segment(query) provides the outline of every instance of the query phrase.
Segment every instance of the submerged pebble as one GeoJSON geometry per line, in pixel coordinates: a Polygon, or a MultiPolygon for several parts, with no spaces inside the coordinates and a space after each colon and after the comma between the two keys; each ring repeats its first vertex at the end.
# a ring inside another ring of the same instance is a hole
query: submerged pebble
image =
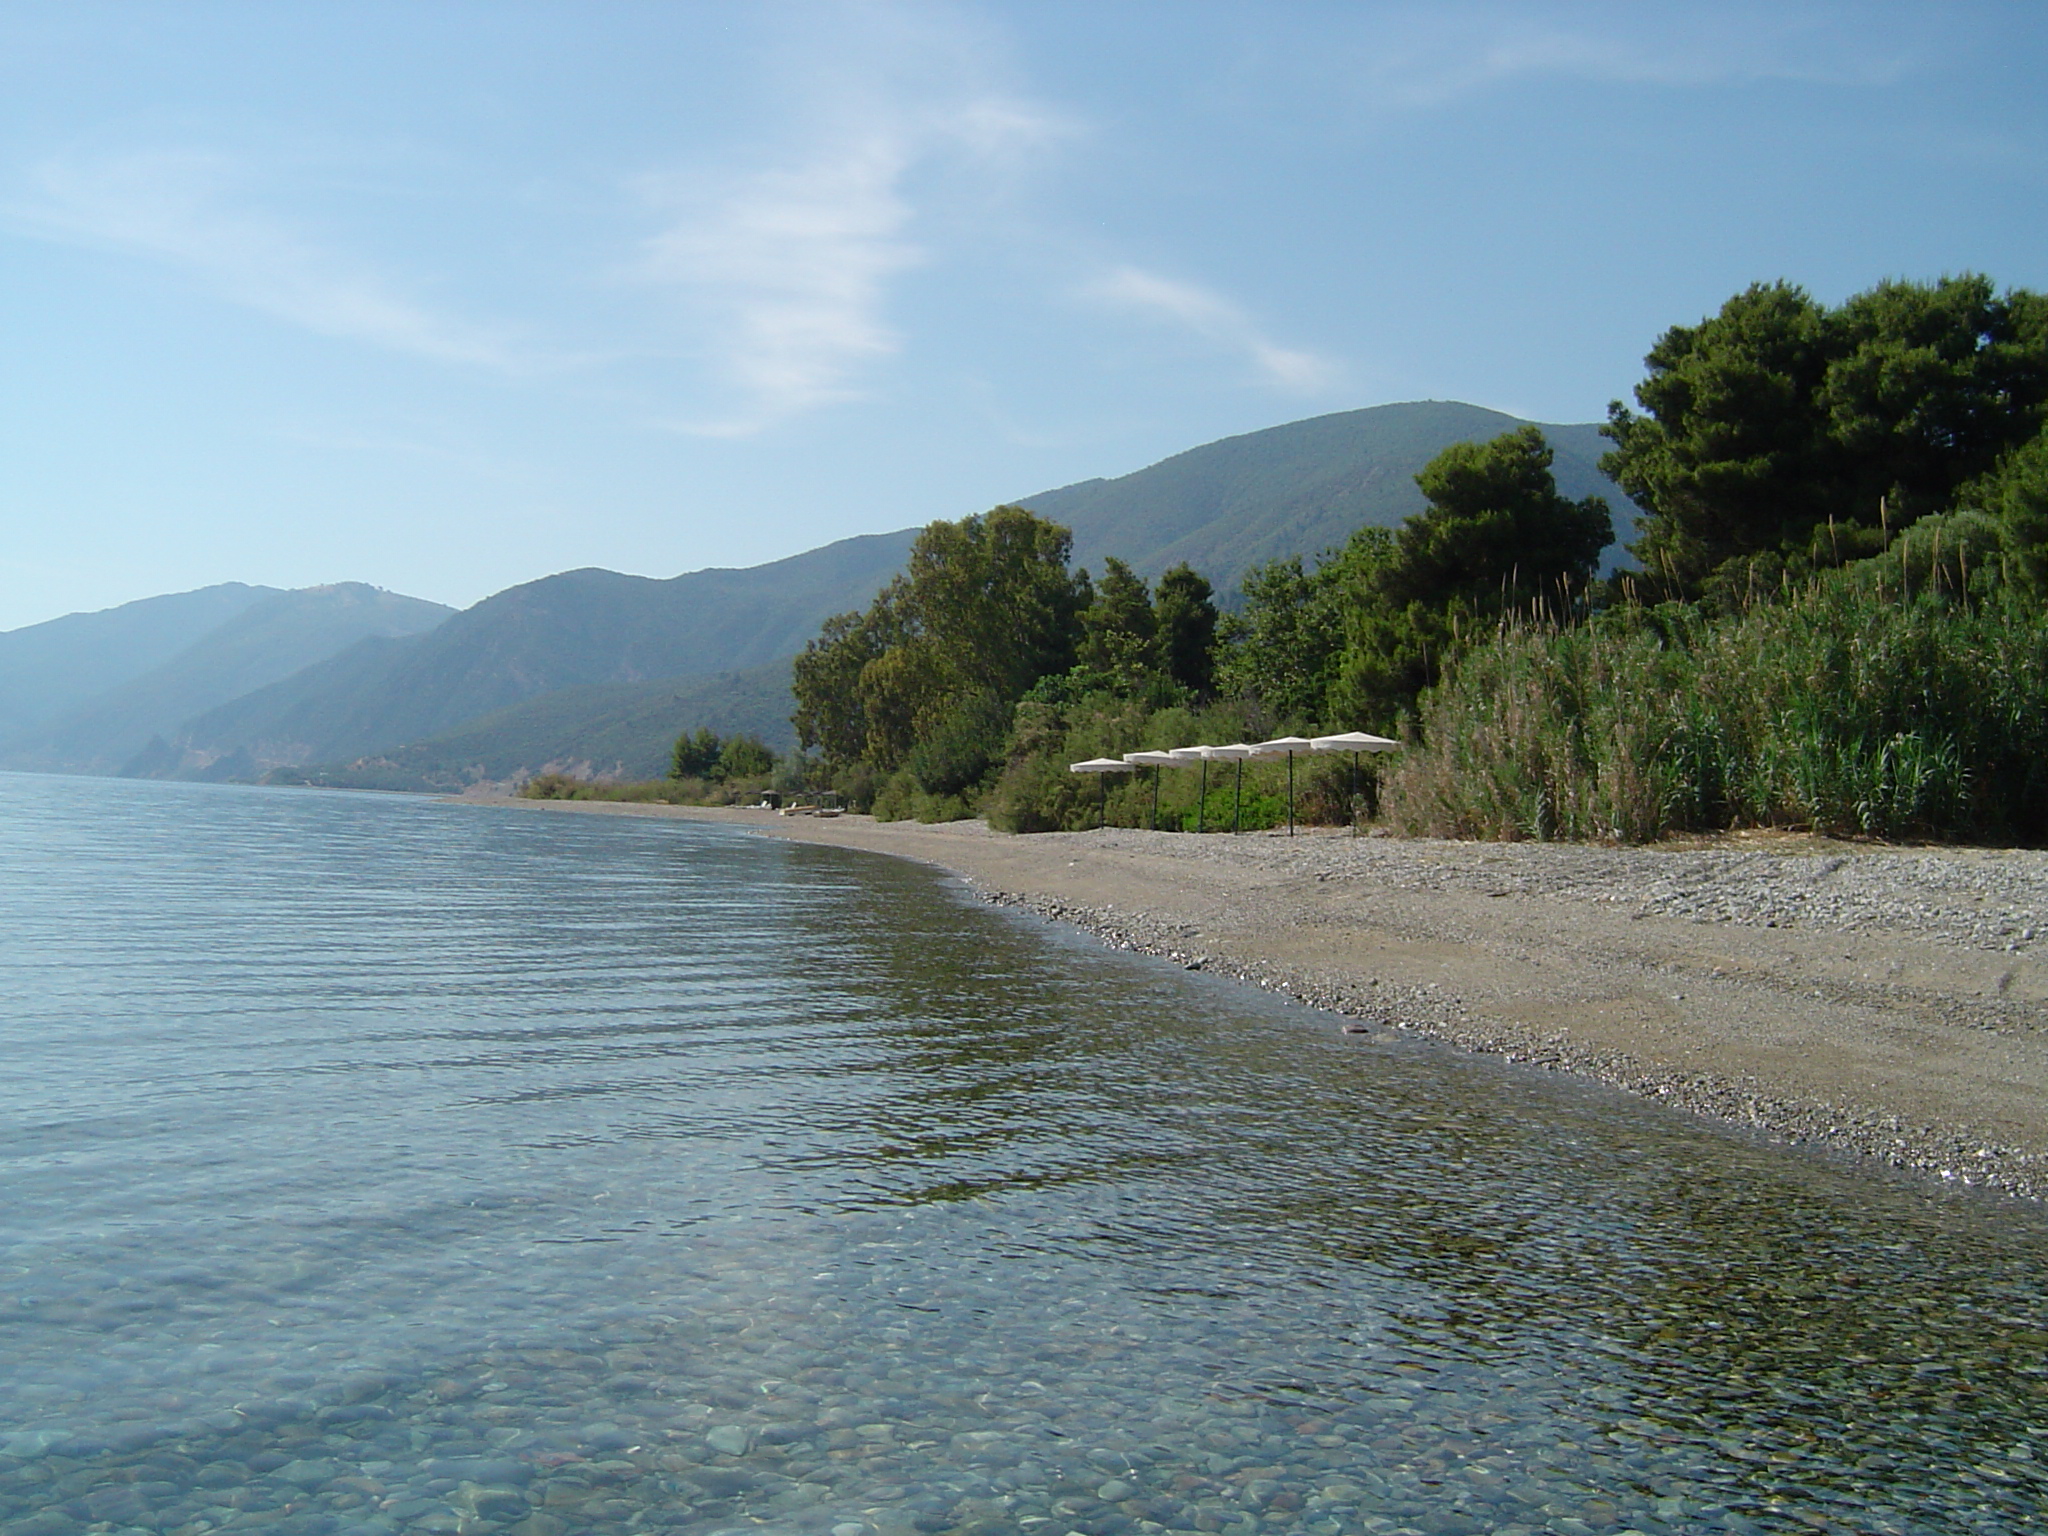
{"type": "Polygon", "coordinates": [[[2048,1501],[2048,1460],[2032,1442],[2048,1371],[2048,1233],[2028,1214],[1861,1180],[1596,1093],[1389,1040],[1341,1041],[1277,998],[1237,997],[1152,959],[1096,953],[957,898],[924,870],[657,824],[509,818],[343,797],[238,797],[138,785],[69,830],[33,908],[0,892],[0,925],[30,1006],[0,1031],[30,1135],[2,1144],[14,1210],[0,1257],[0,1536],[746,1533],[750,1536],[1122,1536],[1163,1531],[1409,1536],[2025,1530],[2048,1501]]]}

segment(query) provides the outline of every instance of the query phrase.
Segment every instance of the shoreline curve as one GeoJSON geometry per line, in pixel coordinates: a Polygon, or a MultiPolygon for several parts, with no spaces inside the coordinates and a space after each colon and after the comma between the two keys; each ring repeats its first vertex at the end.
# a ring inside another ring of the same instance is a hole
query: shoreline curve
{"type": "Polygon", "coordinates": [[[976,821],[935,825],[798,817],[745,809],[467,795],[448,804],[715,822],[773,836],[912,859],[959,877],[978,898],[1077,926],[1107,943],[1280,991],[1349,1023],[1423,1033],[1459,1048],[1591,1079],[1687,1112],[1756,1129],[1794,1143],[1815,1142],[1939,1179],[2040,1200],[2048,1191],[2048,851],[1877,847],[1771,834],[1672,848],[1437,842],[1321,832],[1199,836],[1126,830],[1005,836],[976,821]]]}

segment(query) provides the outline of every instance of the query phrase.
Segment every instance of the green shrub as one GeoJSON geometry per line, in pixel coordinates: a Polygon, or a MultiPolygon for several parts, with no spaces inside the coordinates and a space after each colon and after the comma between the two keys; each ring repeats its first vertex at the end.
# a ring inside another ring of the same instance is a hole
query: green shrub
{"type": "Polygon", "coordinates": [[[1086,813],[1081,812],[1081,776],[1070,773],[1064,753],[1040,753],[1012,761],[984,801],[983,808],[991,827],[1010,833],[1028,833],[1076,829],[1094,824],[1095,786],[1090,783],[1086,813]]]}
{"type": "Polygon", "coordinates": [[[672,750],[670,777],[677,779],[706,779],[717,777],[723,744],[718,735],[706,726],[694,733],[684,732],[677,738],[672,750]]]}
{"type": "Polygon", "coordinates": [[[773,751],[755,736],[742,734],[726,739],[718,750],[713,771],[705,776],[722,780],[765,780],[776,769],[773,751]]]}
{"type": "Polygon", "coordinates": [[[699,779],[668,779],[648,781],[587,780],[559,772],[548,772],[529,779],[519,792],[524,798],[647,803],[687,804],[717,803],[724,798],[723,792],[699,779]]]}
{"type": "Polygon", "coordinates": [[[921,737],[905,759],[905,769],[923,795],[939,799],[964,799],[978,789],[1001,761],[1012,724],[1012,709],[993,694],[980,694],[959,703],[932,730],[921,737]]]}
{"type": "Polygon", "coordinates": [[[933,794],[922,787],[912,770],[904,768],[884,781],[874,795],[870,808],[873,815],[880,821],[914,820],[929,824],[967,819],[975,813],[966,800],[955,794],[933,794]]]}
{"type": "Polygon", "coordinates": [[[830,788],[840,796],[846,809],[860,813],[870,812],[884,779],[871,763],[860,761],[841,769],[832,776],[830,788]]]}
{"type": "Polygon", "coordinates": [[[1780,601],[1717,620],[1677,607],[1615,611],[1580,629],[1504,626],[1491,644],[1475,647],[1421,705],[1421,741],[1387,772],[1386,813],[1405,832],[1464,837],[1646,841],[1677,832],[1769,825],[1873,836],[1990,837],[2035,842],[2048,838],[2048,618],[1928,595],[1903,603],[1850,571],[1780,601]]]}

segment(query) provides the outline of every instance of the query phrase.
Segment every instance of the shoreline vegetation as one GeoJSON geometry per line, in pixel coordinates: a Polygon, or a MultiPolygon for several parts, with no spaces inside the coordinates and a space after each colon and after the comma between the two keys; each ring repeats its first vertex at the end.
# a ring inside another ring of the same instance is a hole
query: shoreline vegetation
{"type": "Polygon", "coordinates": [[[704,820],[768,835],[912,859],[959,877],[978,898],[1083,928],[1109,944],[1289,995],[1355,1028],[1402,1033],[1603,1084],[1792,1143],[1810,1143],[1952,1183],[2036,1198],[2048,1193],[2048,969],[2036,957],[2048,939],[2048,852],[1944,847],[1902,849],[1776,833],[1738,834],[1655,848],[1467,842],[1342,835],[1184,837],[1125,829],[1007,838],[977,820],[937,824],[780,816],[765,810],[468,796],[451,803],[704,820]]]}
{"type": "Polygon", "coordinates": [[[666,787],[534,780],[528,799],[736,803],[765,789],[831,791],[862,816],[801,824],[760,812],[619,804],[573,808],[709,817],[939,864],[987,896],[1083,925],[1112,943],[1243,976],[1347,1015],[1601,1080],[1703,1113],[1970,1183],[2048,1193],[2048,979],[2030,956],[2048,929],[2048,853],[2048,784],[2048,298],[1969,276],[1883,284],[1829,308],[1788,283],[1758,284],[1655,343],[1632,407],[1612,405],[1602,468],[1640,508],[1627,569],[1598,574],[1613,522],[1601,499],[1560,496],[1536,428],[1446,449],[1416,477],[1427,506],[1398,529],[1360,527],[1340,549],[1256,567],[1224,600],[1186,564],[1149,582],[1118,559],[1074,571],[1068,530],[1019,506],[928,527],[870,608],[830,619],[792,667],[798,753],[721,777],[679,765],[666,787]],[[1299,764],[1297,818],[1376,836],[1174,837],[1164,831],[1266,829],[1287,814],[1274,765],[1233,772],[1081,776],[1069,765],[1133,752],[1356,730],[1399,738],[1404,748],[1363,771],[1341,758],[1299,764]]]}
{"type": "Polygon", "coordinates": [[[1341,548],[1255,567],[1229,595],[1183,563],[1150,582],[1112,556],[1097,574],[1070,568],[1070,531],[1019,506],[925,528],[901,573],[865,611],[832,617],[792,666],[798,753],[728,773],[679,765],[668,785],[588,785],[544,774],[528,794],[720,803],[763,789],[829,791],[879,819],[936,823],[975,817],[1013,833],[1142,826],[1267,828],[1287,815],[1278,774],[1163,771],[1084,781],[1068,765],[1135,752],[1360,730],[1401,739],[1406,749],[1357,779],[1341,759],[1304,764],[1296,811],[1309,824],[1370,822],[1407,835],[1647,844],[1681,834],[1764,828],[1877,838],[2048,844],[2048,298],[1969,275],[1880,285],[1831,309],[1787,283],[1753,285],[1697,325],[1672,327],[1648,353],[1633,407],[1612,404],[1602,468],[1639,507],[1629,569],[1597,574],[1614,532],[1606,503],[1558,493],[1551,449],[1534,426],[1445,449],[1415,477],[1427,505],[1398,529],[1361,526],[1341,548]]]}

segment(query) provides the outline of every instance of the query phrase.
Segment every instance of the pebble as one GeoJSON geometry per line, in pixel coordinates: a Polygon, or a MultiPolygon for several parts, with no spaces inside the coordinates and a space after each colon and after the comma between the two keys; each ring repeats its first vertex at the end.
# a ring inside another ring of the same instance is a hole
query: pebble
{"type": "MultiPolygon", "coordinates": [[[[529,1209],[452,1201],[252,1223],[249,1255],[169,1266],[151,1230],[7,1256],[0,1294],[9,1343],[10,1430],[0,1441],[0,1536],[194,1536],[216,1530],[272,1536],[811,1536],[1150,1536],[1159,1531],[1411,1536],[1712,1536],[1825,1522],[1846,1530],[2022,1530],[2048,1501],[2048,1463],[2014,1453],[2040,1415],[2048,1242],[2010,1209],[1856,1186],[1611,1098],[1507,1106],[1500,1082],[1380,1041],[1290,1049],[1258,1026],[1147,1030],[1050,1008],[1014,975],[983,1038],[963,1039],[951,973],[931,1017],[905,1023],[880,1011],[864,1060],[906,1062],[833,1131],[877,1150],[866,1200],[744,1204],[648,1230],[606,1172],[603,1241],[543,1248],[549,1228],[529,1209]],[[366,1237],[410,1222],[399,1255],[483,1254],[476,1276],[356,1265],[366,1237]]],[[[1382,989],[1371,1016],[1417,1032],[1459,1029],[1462,1005],[1438,991],[1382,989]]],[[[751,1157],[764,1154],[744,1104],[717,1126],[751,1157]]],[[[479,1141],[476,1164],[510,1183],[514,1147],[479,1141]]],[[[1187,934],[1152,933],[1121,912],[1122,932],[1194,955],[1187,934]]],[[[665,1177],[687,1153],[679,1136],[658,1144],[665,1177]]],[[[1157,1002],[1201,988],[1166,972],[1157,1002]]]]}
{"type": "MultiPolygon", "coordinates": [[[[1809,932],[1888,933],[1986,953],[2031,955],[2048,929],[2048,852],[2016,849],[1915,852],[1857,846],[1844,854],[1723,848],[1677,850],[1562,844],[1480,844],[1385,838],[1172,836],[1113,829],[1070,836],[1163,857],[1251,867],[1362,889],[1449,891],[1623,907],[1637,916],[1809,932]]],[[[1224,974],[1344,1017],[1343,1031],[1369,1033],[1372,1023],[1546,1071],[1582,1077],[1689,1112],[1802,1142],[1823,1144],[1949,1182],[1988,1187],[2034,1199],[2048,1197],[2048,1157],[1952,1127],[1901,1123],[1894,1117],[1772,1093],[1710,1070],[1650,1070],[1626,1054],[1480,1017],[1437,987],[1373,984],[1367,995],[1279,965],[1236,963],[1190,945],[1191,929],[1141,911],[975,887],[980,898],[1082,928],[1117,949],[1156,956],[1190,969],[1224,974]]],[[[2004,992],[1992,998],[1945,998],[1945,1022],[1995,1031],[2048,1031],[2048,1009],[2011,1001],[2004,992]]]]}

